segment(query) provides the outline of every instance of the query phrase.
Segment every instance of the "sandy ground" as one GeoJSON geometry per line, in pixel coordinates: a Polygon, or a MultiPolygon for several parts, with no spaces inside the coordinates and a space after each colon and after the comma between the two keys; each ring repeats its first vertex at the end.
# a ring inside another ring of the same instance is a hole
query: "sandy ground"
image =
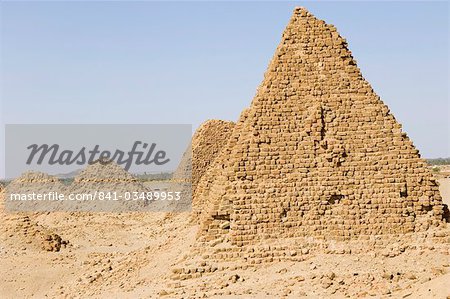
{"type": "Polygon", "coordinates": [[[70,240],[70,245],[58,252],[46,252],[34,247],[32,243],[19,235],[3,234],[0,247],[1,271],[0,293],[2,298],[61,297],[70,292],[70,297],[86,294],[117,294],[134,290],[138,285],[145,285],[153,295],[165,286],[160,284],[164,275],[174,263],[177,255],[187,251],[190,243],[194,241],[195,228],[187,225],[187,214],[180,214],[173,218],[169,217],[162,213],[110,215],[112,214],[72,215],[61,213],[57,215],[41,215],[37,217],[37,223],[54,228],[63,239],[70,240]]]}
{"type": "MultiPolygon", "coordinates": [[[[0,229],[0,298],[201,298],[296,298],[306,296],[313,298],[371,297],[380,298],[447,298],[450,294],[449,247],[431,243],[418,246],[408,246],[392,256],[387,256],[371,251],[364,254],[313,254],[303,262],[281,262],[248,269],[224,272],[219,271],[200,278],[178,281],[170,280],[171,270],[189,251],[194,242],[197,227],[190,222],[188,212],[169,215],[163,213],[81,214],[58,213],[31,215],[32,224],[23,227],[19,225],[23,216],[1,212],[2,221],[0,229]],[[47,228],[69,242],[58,252],[42,251],[37,240],[35,226],[47,228]]],[[[450,178],[440,180],[440,187],[445,203],[450,204],[450,178]]]]}

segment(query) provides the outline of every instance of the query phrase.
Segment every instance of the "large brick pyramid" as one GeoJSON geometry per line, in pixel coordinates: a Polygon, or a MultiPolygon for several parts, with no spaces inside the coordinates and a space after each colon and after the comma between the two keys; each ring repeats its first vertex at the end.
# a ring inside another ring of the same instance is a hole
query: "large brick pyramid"
{"type": "Polygon", "coordinates": [[[443,225],[444,208],[437,184],[413,144],[389,110],[363,77],[347,46],[346,40],[340,36],[335,27],[319,20],[303,8],[296,8],[250,107],[243,112],[226,146],[198,185],[198,200],[205,203],[200,216],[201,228],[199,234],[200,239],[208,241],[226,237],[232,244],[240,246],[253,244],[262,240],[301,237],[327,238],[340,241],[376,235],[402,234],[426,230],[432,226],[443,225]]]}

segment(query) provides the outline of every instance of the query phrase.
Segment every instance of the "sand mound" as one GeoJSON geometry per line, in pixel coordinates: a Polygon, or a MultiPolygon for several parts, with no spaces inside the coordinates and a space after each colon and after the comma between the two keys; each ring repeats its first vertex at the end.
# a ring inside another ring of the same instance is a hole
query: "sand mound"
{"type": "Polygon", "coordinates": [[[139,184],[139,182],[136,178],[114,162],[109,160],[97,160],[97,161],[89,165],[83,170],[74,178],[74,182],[80,187],[85,183],[118,183],[134,183],[139,184]]]}
{"type": "Polygon", "coordinates": [[[41,192],[47,191],[52,188],[61,189],[62,185],[59,179],[55,177],[41,172],[31,171],[27,171],[17,178],[10,182],[7,186],[7,190],[23,190],[23,192],[30,192],[34,191],[38,192],[43,191],[41,192]]]}
{"type": "MultiPolygon", "coordinates": [[[[8,244],[17,250],[36,250],[53,251],[57,252],[68,245],[68,241],[64,240],[50,229],[40,225],[31,219],[30,216],[17,214],[19,215],[3,215],[1,227],[1,236],[4,242],[8,244]]],[[[34,218],[35,215],[31,217],[34,218]]]]}
{"type": "Polygon", "coordinates": [[[89,165],[78,175],[74,178],[74,182],[67,188],[66,194],[86,195],[92,196],[94,199],[91,203],[88,201],[82,201],[74,202],[71,208],[81,209],[85,211],[105,211],[109,212],[120,211],[138,211],[149,205],[149,202],[141,196],[150,191],[136,178],[114,162],[112,161],[98,161],[89,165]]]}

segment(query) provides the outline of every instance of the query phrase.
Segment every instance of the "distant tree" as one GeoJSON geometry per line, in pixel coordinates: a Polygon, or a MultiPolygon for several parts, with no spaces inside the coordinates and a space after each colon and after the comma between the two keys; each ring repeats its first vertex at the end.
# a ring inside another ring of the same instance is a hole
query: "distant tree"
{"type": "Polygon", "coordinates": [[[432,169],[433,172],[438,173],[442,170],[438,167],[436,166],[435,165],[432,169]]]}
{"type": "Polygon", "coordinates": [[[436,159],[427,159],[427,163],[432,166],[437,165],[450,165],[450,158],[438,158],[436,159]]]}

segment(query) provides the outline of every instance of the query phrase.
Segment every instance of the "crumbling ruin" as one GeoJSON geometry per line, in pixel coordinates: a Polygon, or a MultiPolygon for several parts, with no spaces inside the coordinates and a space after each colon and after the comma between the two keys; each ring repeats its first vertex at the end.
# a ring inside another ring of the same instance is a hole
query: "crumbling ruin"
{"type": "Polygon", "coordinates": [[[426,230],[431,226],[442,225],[444,209],[437,185],[412,142],[402,130],[400,125],[363,77],[347,46],[346,40],[340,36],[335,27],[319,20],[303,8],[296,8],[284,32],[280,43],[250,106],[241,116],[225,148],[198,187],[198,200],[207,203],[200,216],[202,226],[199,234],[200,240],[209,241],[224,238],[237,246],[250,245],[264,240],[303,237],[341,241],[378,235],[402,234],[426,230]]]}

